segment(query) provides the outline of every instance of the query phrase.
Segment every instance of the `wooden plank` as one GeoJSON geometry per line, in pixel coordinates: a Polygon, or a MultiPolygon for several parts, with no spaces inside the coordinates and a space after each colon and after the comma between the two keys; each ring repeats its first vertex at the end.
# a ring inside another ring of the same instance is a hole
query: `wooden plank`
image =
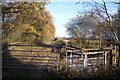
{"type": "MultiPolygon", "coordinates": [[[[31,61],[38,60],[57,60],[57,58],[47,58],[49,59],[45,58],[41,58],[37,59],[33,58],[30,59],[26,58],[15,58],[18,60],[26,60],[30,61],[33,60],[31,61]]],[[[14,59],[9,59],[9,61],[12,60],[14,59]]],[[[7,59],[2,59],[3,61],[7,59]]]]}
{"type": "Polygon", "coordinates": [[[81,48],[73,46],[67,46],[65,47],[66,49],[75,50],[76,49],[81,50],[81,48]]]}
{"type": "MultiPolygon", "coordinates": [[[[8,69],[13,68],[27,69],[40,69],[44,67],[45,66],[33,67],[25,67],[13,66],[2,66],[2,68],[10,68],[8,69]]],[[[48,66],[52,68],[57,68],[57,66],[48,66]]]]}
{"type": "Polygon", "coordinates": [[[36,57],[41,58],[57,58],[57,56],[54,56],[56,57],[49,55],[51,56],[34,56],[26,55],[22,54],[24,55],[12,55],[10,56],[17,57],[27,57],[38,58],[36,57]]]}
{"type": "Polygon", "coordinates": [[[8,46],[36,46],[38,45],[28,44],[8,44],[8,46]]]}
{"type": "MultiPolygon", "coordinates": [[[[93,49],[89,48],[87,49],[81,49],[84,51],[101,51],[101,50],[100,48],[91,48],[93,49]]],[[[102,50],[106,50],[111,50],[110,46],[109,48],[103,48],[102,50]]]]}
{"type": "MultiPolygon", "coordinates": [[[[21,60],[21,64],[23,62],[31,62],[29,61],[36,63],[38,63],[43,62],[41,63],[45,62],[43,63],[53,62],[57,62],[59,60],[55,59],[54,60],[52,59],[46,59],[48,60],[44,59],[43,61],[43,59],[39,60],[41,59],[37,60],[39,59],[34,60],[24,59],[18,59],[21,60]]],[[[8,60],[10,61],[4,60],[2,60],[2,62],[6,63],[10,62],[13,63],[17,62],[16,63],[20,61],[12,61],[8,60]]]]}
{"type": "Polygon", "coordinates": [[[38,69],[38,67],[19,67],[15,66],[17,67],[13,66],[2,66],[2,68],[10,68],[8,69],[12,68],[16,68],[25,69],[38,69]]]}
{"type": "Polygon", "coordinates": [[[27,64],[19,63],[7,63],[2,65],[5,66],[20,66],[18,67],[23,66],[28,67],[33,66],[37,66],[35,65],[40,66],[46,66],[44,65],[48,66],[53,65],[58,65],[54,63],[56,62],[34,62],[30,64],[25,63],[27,64]]]}
{"type": "Polygon", "coordinates": [[[41,50],[37,51],[33,50],[8,50],[11,52],[51,52],[51,50],[41,50]]]}
{"type": "Polygon", "coordinates": [[[24,46],[37,47],[46,47],[50,48],[54,46],[52,45],[43,44],[39,45],[29,44],[8,44],[8,46],[24,46]]]}
{"type": "Polygon", "coordinates": [[[73,52],[73,53],[77,52],[81,52],[81,50],[67,50],[67,52],[73,52]]]}

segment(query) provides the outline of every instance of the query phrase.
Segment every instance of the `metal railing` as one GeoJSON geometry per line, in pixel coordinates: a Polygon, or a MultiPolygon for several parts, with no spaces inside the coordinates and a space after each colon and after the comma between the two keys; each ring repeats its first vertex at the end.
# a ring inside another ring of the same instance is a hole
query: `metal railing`
{"type": "Polygon", "coordinates": [[[67,67],[68,65],[71,69],[72,66],[78,66],[76,67],[82,66],[82,68],[85,68],[86,66],[86,68],[90,66],[93,66],[93,64],[97,64],[98,65],[99,64],[105,67],[107,66],[107,64],[111,63],[109,61],[110,51],[107,50],[107,51],[102,50],[104,51],[100,50],[102,51],[98,51],[94,52],[96,51],[90,52],[82,52],[80,49],[79,53],[77,49],[77,51],[75,50],[68,50],[66,53],[66,61],[67,67]]]}

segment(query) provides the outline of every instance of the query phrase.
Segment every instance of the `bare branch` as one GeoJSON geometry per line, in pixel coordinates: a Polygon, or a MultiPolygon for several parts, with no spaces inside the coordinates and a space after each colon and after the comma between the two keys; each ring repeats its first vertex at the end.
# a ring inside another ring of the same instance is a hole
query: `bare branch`
{"type": "Polygon", "coordinates": [[[102,0],[104,5],[106,14],[108,18],[110,24],[111,24],[110,21],[111,23],[110,15],[108,13],[108,8],[107,10],[106,4],[104,0],[102,0]]]}
{"type": "Polygon", "coordinates": [[[103,15],[99,14],[97,15],[99,16],[104,20],[109,23],[111,23],[106,19],[105,18],[103,15]]]}
{"type": "MultiPolygon", "coordinates": [[[[96,2],[94,3],[96,4],[103,9],[105,9],[103,4],[100,4],[96,2]]],[[[96,7],[97,7],[97,6],[96,5],[96,7]]]]}

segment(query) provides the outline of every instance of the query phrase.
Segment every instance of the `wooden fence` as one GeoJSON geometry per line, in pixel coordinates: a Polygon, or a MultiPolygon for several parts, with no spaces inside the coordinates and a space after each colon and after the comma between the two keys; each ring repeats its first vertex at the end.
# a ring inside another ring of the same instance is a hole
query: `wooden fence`
{"type": "MultiPolygon", "coordinates": [[[[4,44],[6,45],[2,45],[2,56],[3,54],[2,59],[3,64],[2,67],[5,68],[25,68],[29,69],[44,68],[50,68],[59,69],[57,68],[61,65],[59,65],[60,55],[62,55],[54,52],[50,52],[53,50],[45,50],[37,49],[33,48],[37,45],[12,45],[8,44],[10,45],[4,44]],[[31,47],[28,49],[19,49],[16,47],[23,47],[21,46],[31,47]],[[13,47],[14,49],[10,48],[13,47]]],[[[106,48],[105,50],[105,48],[101,50],[99,49],[85,49],[77,48],[76,50],[76,47],[72,47],[72,50],[71,47],[67,47],[67,50],[64,57],[65,57],[65,63],[66,61],[65,65],[70,67],[81,68],[92,66],[94,66],[98,65],[98,64],[106,67],[108,64],[113,65],[114,62],[116,62],[114,58],[113,60],[113,54],[111,53],[115,52],[110,48],[106,48]]],[[[38,45],[37,47],[39,47],[38,45]]]]}
{"type": "MultiPolygon", "coordinates": [[[[36,46],[34,45],[12,45],[8,44],[10,45],[4,44],[6,45],[2,45],[3,50],[2,51],[2,64],[3,62],[2,67],[5,68],[21,68],[30,69],[45,68],[51,68],[56,69],[58,68],[59,54],[57,54],[53,52],[50,51],[52,50],[47,50],[43,49],[45,50],[37,49],[37,51],[34,47],[36,46]],[[29,46],[31,48],[27,49],[17,49],[17,47],[21,47],[23,46],[27,46],[25,47],[29,46]],[[15,49],[11,49],[11,47],[15,46],[13,47],[15,47],[15,49]]],[[[39,47],[38,45],[37,47],[39,47]]]]}

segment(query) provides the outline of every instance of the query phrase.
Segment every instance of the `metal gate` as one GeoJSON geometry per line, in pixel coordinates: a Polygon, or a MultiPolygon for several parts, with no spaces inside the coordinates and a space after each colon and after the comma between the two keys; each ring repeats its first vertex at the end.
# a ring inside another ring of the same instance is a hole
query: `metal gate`
{"type": "Polygon", "coordinates": [[[81,69],[86,68],[94,67],[94,68],[98,66],[106,67],[107,65],[108,63],[109,65],[109,51],[101,51],[87,52],[83,52],[80,50],[68,50],[66,53],[66,65],[70,67],[71,68],[77,68],[81,69]]]}

